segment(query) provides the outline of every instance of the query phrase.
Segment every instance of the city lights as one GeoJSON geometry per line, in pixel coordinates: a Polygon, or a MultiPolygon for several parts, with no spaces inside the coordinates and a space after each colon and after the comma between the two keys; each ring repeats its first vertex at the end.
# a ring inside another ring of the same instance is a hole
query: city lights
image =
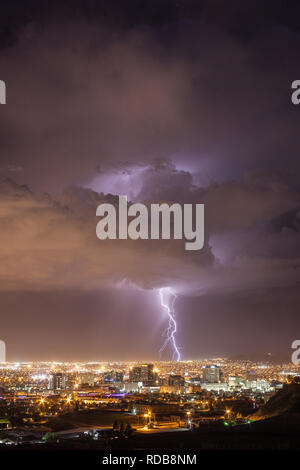
{"type": "MultiPolygon", "coordinates": [[[[12,432],[18,436],[18,444],[22,441],[23,426],[34,429],[38,426],[52,427],[53,419],[63,420],[66,413],[76,416],[84,416],[83,412],[90,412],[98,416],[99,412],[106,416],[112,412],[109,430],[115,428],[115,433],[124,433],[128,426],[115,427],[114,420],[131,420],[130,425],[134,427],[136,432],[144,432],[151,433],[163,430],[191,430],[208,424],[215,425],[221,423],[227,427],[238,425],[249,425],[251,414],[257,420],[256,412],[288,382],[291,382],[300,375],[300,367],[290,363],[277,365],[256,363],[248,361],[233,361],[223,358],[213,360],[191,361],[160,361],[154,364],[142,362],[90,363],[19,363],[17,369],[14,364],[7,363],[0,367],[0,378],[3,388],[0,398],[0,421],[8,433],[12,432]]],[[[100,439],[99,434],[96,430],[93,439],[100,439]]],[[[89,427],[90,431],[84,431],[86,435],[94,429],[89,427]]],[[[37,435],[37,442],[42,437],[37,435]]]]}

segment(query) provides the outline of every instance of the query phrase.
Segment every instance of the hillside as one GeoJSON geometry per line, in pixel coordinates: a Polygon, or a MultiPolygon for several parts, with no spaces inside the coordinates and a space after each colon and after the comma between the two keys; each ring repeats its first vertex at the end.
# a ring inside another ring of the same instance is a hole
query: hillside
{"type": "Polygon", "coordinates": [[[282,389],[269,399],[269,401],[258,410],[253,416],[254,418],[263,419],[279,415],[286,413],[296,414],[300,413],[300,384],[294,384],[285,385],[282,389]]]}

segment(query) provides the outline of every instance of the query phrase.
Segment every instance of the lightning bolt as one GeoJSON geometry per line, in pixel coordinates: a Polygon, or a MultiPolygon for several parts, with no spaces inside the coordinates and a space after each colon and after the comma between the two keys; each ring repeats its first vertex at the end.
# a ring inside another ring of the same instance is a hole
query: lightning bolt
{"type": "Polygon", "coordinates": [[[176,343],[176,338],[175,338],[177,330],[177,324],[175,319],[174,304],[176,298],[176,294],[175,294],[170,287],[160,288],[159,291],[160,299],[162,307],[166,309],[169,321],[168,327],[166,331],[166,338],[164,343],[160,349],[158,353],[162,353],[168,344],[170,343],[173,349],[173,353],[172,360],[176,360],[177,362],[181,360],[181,355],[178,347],[176,343]],[[166,293],[167,295],[167,301],[166,298],[166,293]]]}

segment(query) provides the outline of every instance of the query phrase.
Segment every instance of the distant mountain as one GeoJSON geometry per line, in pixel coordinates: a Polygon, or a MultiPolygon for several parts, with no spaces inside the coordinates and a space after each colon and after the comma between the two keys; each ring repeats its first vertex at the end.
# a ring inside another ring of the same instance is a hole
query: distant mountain
{"type": "Polygon", "coordinates": [[[271,364],[279,364],[283,363],[290,362],[290,356],[282,354],[282,355],[270,353],[260,354],[262,353],[256,353],[250,354],[252,353],[248,353],[246,354],[241,354],[235,355],[230,357],[230,360],[235,361],[248,361],[260,363],[271,364]]]}

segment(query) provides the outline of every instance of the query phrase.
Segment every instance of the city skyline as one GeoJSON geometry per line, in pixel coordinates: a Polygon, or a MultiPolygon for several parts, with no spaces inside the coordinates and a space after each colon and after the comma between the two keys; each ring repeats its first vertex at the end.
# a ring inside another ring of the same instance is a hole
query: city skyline
{"type": "Polygon", "coordinates": [[[202,465],[205,457],[217,466],[243,466],[246,461],[259,463],[264,453],[286,466],[300,448],[300,145],[299,133],[300,87],[300,0],[0,0],[0,455],[21,469],[25,463],[69,468],[74,462],[83,469],[116,464],[136,469],[146,465],[202,465]]]}
{"type": "MultiPolygon", "coordinates": [[[[262,434],[253,432],[273,419],[272,436],[262,435],[266,446],[271,443],[275,448],[290,441],[278,426],[282,413],[292,411],[299,393],[300,365],[266,363],[246,361],[231,361],[225,358],[196,361],[120,362],[56,363],[48,362],[0,364],[0,448],[13,450],[15,445],[21,449],[36,450],[96,449],[100,452],[124,447],[128,450],[136,449],[136,441],[144,449],[155,444],[157,450],[167,447],[175,448],[180,441],[180,448],[199,449],[199,438],[201,434],[201,448],[224,448],[224,442],[218,443],[220,432],[226,441],[226,449],[260,449],[262,434]],[[237,426],[239,432],[237,441],[228,430],[237,426]],[[203,438],[208,430],[210,438],[207,444],[203,443],[203,438]],[[242,439],[247,435],[246,444],[242,439]]],[[[293,431],[294,418],[289,420],[289,426],[293,431]]]]}

